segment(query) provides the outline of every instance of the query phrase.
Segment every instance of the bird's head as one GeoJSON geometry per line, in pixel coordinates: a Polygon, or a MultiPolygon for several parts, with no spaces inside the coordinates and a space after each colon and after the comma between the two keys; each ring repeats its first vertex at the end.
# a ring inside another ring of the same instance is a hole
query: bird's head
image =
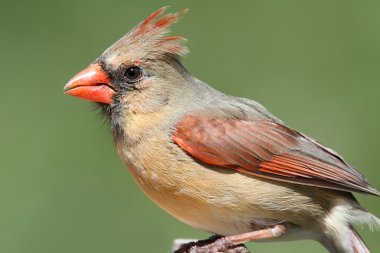
{"type": "Polygon", "coordinates": [[[110,47],[96,60],[88,67],[72,78],[65,86],[65,93],[77,97],[96,102],[109,114],[117,114],[128,109],[143,112],[148,112],[156,110],[169,100],[174,86],[178,86],[185,81],[189,74],[178,60],[179,56],[184,55],[188,50],[182,43],[185,39],[180,36],[168,36],[169,27],[176,22],[186,10],[171,14],[162,15],[167,7],[163,7],[150,15],[110,47]]]}

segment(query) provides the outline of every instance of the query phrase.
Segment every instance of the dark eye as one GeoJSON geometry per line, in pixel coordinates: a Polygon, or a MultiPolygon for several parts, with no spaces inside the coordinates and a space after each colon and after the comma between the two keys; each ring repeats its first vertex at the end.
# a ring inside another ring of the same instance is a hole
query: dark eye
{"type": "Polygon", "coordinates": [[[138,80],[142,75],[142,71],[139,67],[135,66],[132,66],[127,68],[124,75],[127,80],[133,82],[138,80]]]}

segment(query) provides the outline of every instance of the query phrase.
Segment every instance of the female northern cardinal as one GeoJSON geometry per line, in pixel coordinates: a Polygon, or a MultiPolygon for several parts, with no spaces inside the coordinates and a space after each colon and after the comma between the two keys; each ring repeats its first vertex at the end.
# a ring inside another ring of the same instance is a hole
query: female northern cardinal
{"type": "Polygon", "coordinates": [[[370,252],[353,227],[352,223],[380,225],[380,220],[362,208],[351,192],[365,193],[380,196],[380,192],[371,187],[363,175],[347,163],[335,152],[321,145],[307,136],[288,127],[255,101],[226,95],[214,89],[191,75],[177,59],[188,51],[181,43],[183,36],[167,36],[168,27],[177,21],[184,11],[160,17],[166,8],[161,8],[148,17],[103,53],[94,63],[71,79],[65,87],[65,93],[98,103],[109,121],[118,152],[142,190],[159,206],[180,220],[194,227],[219,235],[211,240],[183,246],[178,252],[249,252],[240,244],[248,241],[313,239],[323,244],[332,253],[362,253],[370,252]]]}

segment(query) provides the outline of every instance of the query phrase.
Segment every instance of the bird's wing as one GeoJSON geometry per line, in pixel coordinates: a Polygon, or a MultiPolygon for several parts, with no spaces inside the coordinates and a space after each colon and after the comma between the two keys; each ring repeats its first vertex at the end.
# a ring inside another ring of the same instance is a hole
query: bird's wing
{"type": "Polygon", "coordinates": [[[198,116],[186,115],[177,125],[172,137],[173,141],[192,157],[204,163],[232,169],[244,174],[292,183],[308,185],[345,191],[352,191],[372,194],[380,196],[379,192],[370,186],[363,175],[346,163],[340,156],[300,133],[281,124],[265,120],[254,120],[248,121],[232,119],[217,119],[204,116],[198,116]]]}

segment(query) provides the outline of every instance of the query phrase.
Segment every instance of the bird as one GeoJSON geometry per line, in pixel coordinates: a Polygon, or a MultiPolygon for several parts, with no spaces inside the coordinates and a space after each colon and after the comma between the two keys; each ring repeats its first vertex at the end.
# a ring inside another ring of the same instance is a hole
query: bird
{"type": "Polygon", "coordinates": [[[380,192],[370,185],[366,178],[336,152],[302,133],[288,126],[256,101],[224,94],[193,76],[181,62],[181,57],[189,52],[183,36],[169,34],[171,26],[179,20],[187,10],[164,14],[168,7],[162,7],[151,14],[111,46],[91,64],[68,81],[64,88],[66,94],[96,103],[109,123],[116,149],[135,181],[146,195],[161,208],[179,220],[193,227],[214,234],[209,239],[182,245],[176,252],[208,253],[221,252],[249,252],[244,243],[254,241],[290,241],[311,239],[320,242],[330,253],[366,253],[370,251],[355,229],[354,224],[365,224],[379,229],[380,219],[363,208],[352,193],[358,193],[380,196],[380,192]]]}

